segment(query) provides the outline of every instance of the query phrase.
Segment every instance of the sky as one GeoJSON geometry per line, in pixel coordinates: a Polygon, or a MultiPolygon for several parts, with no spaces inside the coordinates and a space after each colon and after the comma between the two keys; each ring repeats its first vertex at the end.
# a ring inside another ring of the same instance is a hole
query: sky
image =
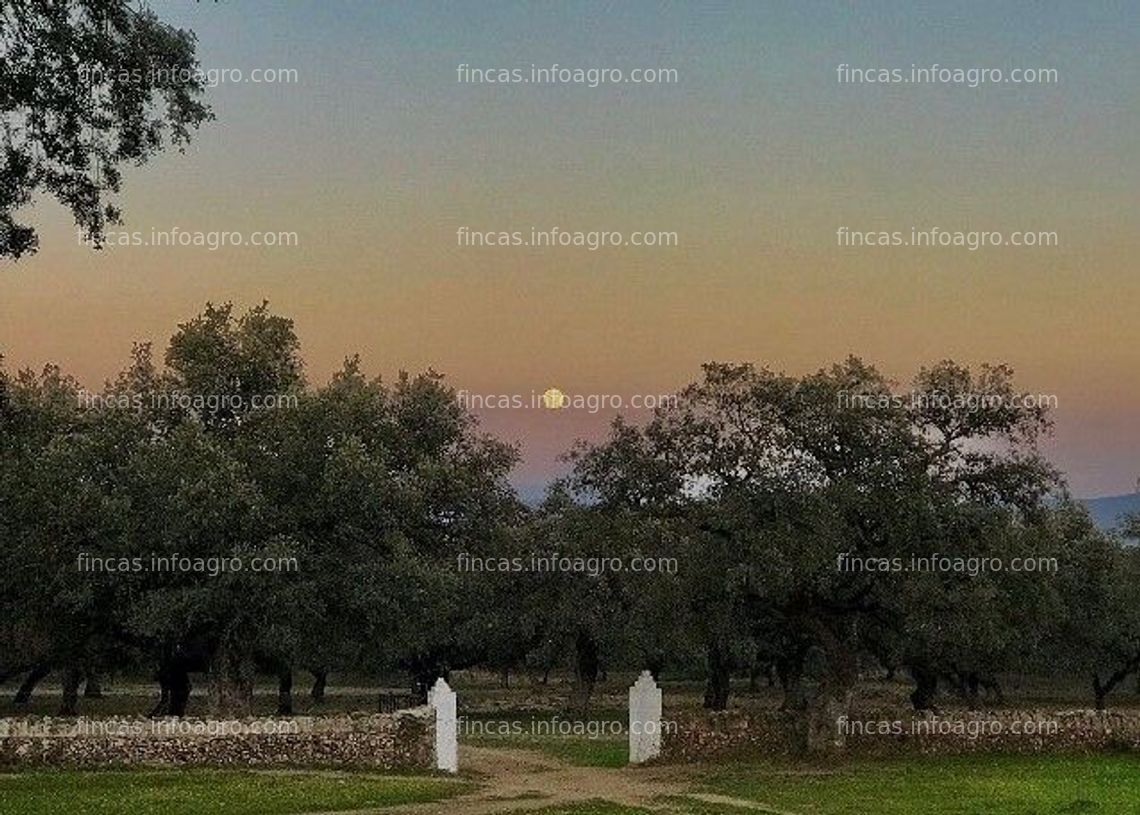
{"type": "MultiPolygon", "coordinates": [[[[9,368],[57,363],[94,389],[126,365],[132,341],[163,342],[208,301],[270,306],[295,320],[311,381],[323,382],[348,354],[360,353],[365,370],[387,377],[433,368],[457,388],[481,396],[538,394],[549,389],[625,403],[670,392],[697,378],[702,361],[744,360],[801,375],[857,354],[902,383],[937,360],[1009,363],[1023,390],[1056,397],[1055,432],[1044,448],[1082,497],[1131,492],[1140,473],[1140,274],[1140,120],[1140,7],[1133,3],[760,2],[242,2],[153,2],[159,17],[196,32],[203,69],[295,70],[293,83],[221,82],[206,95],[218,119],[203,127],[186,153],[168,152],[125,175],[122,229],[296,233],[295,247],[113,246],[98,252],[79,243],[67,211],[45,198],[26,213],[41,229],[41,250],[31,259],[0,263],[0,349],[9,368]],[[909,69],[913,66],[1055,69],[1057,82],[864,84],[839,81],[841,67],[909,69]],[[479,69],[549,67],[674,70],[677,81],[657,84],[461,83],[461,65],[479,69]],[[840,246],[837,230],[902,232],[935,227],[947,232],[1055,232],[1056,246],[840,246]],[[672,232],[676,246],[461,246],[458,230],[525,233],[556,227],[566,232],[672,232]]],[[[557,456],[577,438],[599,438],[615,410],[479,409],[483,428],[521,446],[516,483],[531,490],[562,470],[557,456]]]]}

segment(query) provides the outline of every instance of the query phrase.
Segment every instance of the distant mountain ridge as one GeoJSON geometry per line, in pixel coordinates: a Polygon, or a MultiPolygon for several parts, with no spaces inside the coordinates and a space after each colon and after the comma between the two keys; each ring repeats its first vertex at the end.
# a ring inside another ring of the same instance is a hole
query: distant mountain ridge
{"type": "Polygon", "coordinates": [[[1140,492],[1121,495],[1081,499],[1097,526],[1106,530],[1116,529],[1123,520],[1124,516],[1132,514],[1140,514],[1140,492]]]}

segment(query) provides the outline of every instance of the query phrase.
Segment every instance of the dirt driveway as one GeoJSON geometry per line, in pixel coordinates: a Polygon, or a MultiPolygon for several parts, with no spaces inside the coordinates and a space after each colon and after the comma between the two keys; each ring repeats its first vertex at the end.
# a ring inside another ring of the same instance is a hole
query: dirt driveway
{"type": "Polygon", "coordinates": [[[682,767],[606,768],[575,766],[543,753],[531,750],[460,746],[460,768],[479,785],[478,789],[446,801],[336,814],[345,815],[489,815],[495,813],[522,812],[595,800],[604,800],[615,804],[652,810],[676,810],[676,805],[663,801],[664,797],[679,797],[776,815],[794,815],[753,802],[721,796],[690,793],[692,771],[682,767]]]}

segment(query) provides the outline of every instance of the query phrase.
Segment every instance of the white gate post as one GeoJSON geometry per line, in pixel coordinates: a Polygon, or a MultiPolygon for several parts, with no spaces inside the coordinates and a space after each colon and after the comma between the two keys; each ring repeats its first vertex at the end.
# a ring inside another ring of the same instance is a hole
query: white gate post
{"type": "Polygon", "coordinates": [[[437,769],[453,773],[458,772],[457,713],[457,696],[441,676],[428,692],[428,704],[435,709],[435,752],[437,769]]]}
{"type": "Polygon", "coordinates": [[[637,680],[629,689],[629,760],[631,764],[639,764],[659,756],[661,752],[661,734],[662,692],[654,680],[650,672],[646,670],[641,673],[637,680]]]}

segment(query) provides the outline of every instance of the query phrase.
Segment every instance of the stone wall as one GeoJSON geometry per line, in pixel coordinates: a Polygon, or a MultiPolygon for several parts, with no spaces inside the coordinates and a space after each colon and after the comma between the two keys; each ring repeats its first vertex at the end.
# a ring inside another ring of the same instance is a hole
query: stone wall
{"type": "Polygon", "coordinates": [[[673,731],[664,734],[662,753],[663,760],[687,762],[719,757],[739,752],[760,752],[771,755],[793,753],[794,738],[791,718],[778,712],[748,713],[740,711],[694,713],[680,716],[668,716],[675,724],[673,731]]]}
{"type": "MultiPolygon", "coordinates": [[[[855,756],[910,754],[954,754],[978,752],[1022,753],[1093,752],[1121,750],[1140,751],[1140,710],[1024,710],[955,711],[936,716],[915,715],[912,711],[884,710],[853,712],[835,725],[844,734],[845,752],[855,756]]],[[[731,711],[720,713],[698,713],[678,719],[675,732],[665,732],[664,756],[666,760],[691,761],[744,752],[787,755],[797,752],[797,721],[789,714],[776,711],[745,712],[731,711]]]]}
{"type": "Polygon", "coordinates": [[[328,767],[431,770],[435,768],[434,711],[426,706],[390,714],[357,714],[269,719],[217,720],[185,718],[71,718],[29,717],[0,719],[0,765],[101,766],[328,767]]]}

